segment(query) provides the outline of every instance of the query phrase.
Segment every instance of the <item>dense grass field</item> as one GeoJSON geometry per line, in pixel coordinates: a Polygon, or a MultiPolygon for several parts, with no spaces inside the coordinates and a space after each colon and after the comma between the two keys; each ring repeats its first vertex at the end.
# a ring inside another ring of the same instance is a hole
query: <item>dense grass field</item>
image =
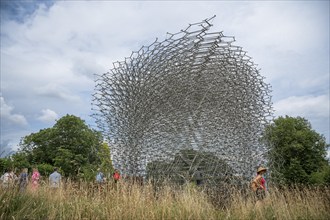
{"type": "Polygon", "coordinates": [[[53,191],[46,184],[39,187],[37,191],[28,190],[24,193],[20,193],[15,189],[0,189],[0,219],[126,219],[205,219],[309,219],[330,219],[330,188],[281,189],[271,188],[267,197],[262,205],[256,206],[252,196],[244,195],[238,190],[231,190],[229,201],[221,208],[215,204],[223,201],[211,201],[202,189],[192,185],[180,187],[172,187],[168,185],[155,189],[151,184],[137,185],[121,181],[117,185],[111,184],[105,185],[101,188],[94,184],[88,183],[67,183],[62,185],[61,189],[53,191]]]}

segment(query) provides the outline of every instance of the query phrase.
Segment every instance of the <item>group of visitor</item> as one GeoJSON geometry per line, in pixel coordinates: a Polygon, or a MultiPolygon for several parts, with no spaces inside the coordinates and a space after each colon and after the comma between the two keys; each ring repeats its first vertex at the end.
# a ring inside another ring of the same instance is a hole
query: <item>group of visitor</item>
{"type": "MultiPolygon", "coordinates": [[[[35,192],[38,188],[40,183],[41,176],[37,168],[33,168],[33,170],[30,180],[29,177],[28,170],[27,168],[23,168],[18,176],[11,169],[7,169],[5,173],[0,177],[0,180],[2,188],[6,189],[18,187],[18,191],[21,193],[25,192],[29,184],[31,190],[35,192]]],[[[61,175],[57,172],[57,168],[54,168],[54,172],[49,176],[49,183],[51,188],[58,188],[60,185],[61,175]]]]}
{"type": "MultiPolygon", "coordinates": [[[[21,193],[25,192],[29,182],[28,169],[23,167],[20,174],[16,175],[10,168],[0,177],[1,186],[5,189],[11,188],[17,186],[21,193]]],[[[266,196],[266,182],[263,176],[267,171],[267,169],[263,167],[259,167],[257,170],[257,174],[255,178],[251,182],[251,188],[254,193],[257,200],[256,204],[258,205],[262,204],[263,201],[266,196]]],[[[61,174],[59,173],[57,168],[54,168],[54,172],[49,176],[49,184],[50,188],[55,189],[59,188],[61,183],[61,174]]],[[[34,191],[39,187],[40,175],[37,168],[33,168],[33,171],[31,177],[31,190],[34,191]]],[[[99,168],[95,177],[96,181],[100,186],[106,182],[106,178],[100,168],[99,168]]],[[[120,178],[120,172],[116,169],[112,175],[113,180],[116,184],[120,178]]]]}
{"type": "MultiPolygon", "coordinates": [[[[98,168],[96,177],[96,181],[98,184],[102,184],[106,182],[106,178],[104,174],[103,173],[100,168],[98,168]]],[[[116,184],[120,178],[120,174],[118,170],[116,169],[115,169],[113,174],[112,175],[113,180],[116,184]]]]}
{"type": "MultiPolygon", "coordinates": [[[[7,169],[5,173],[0,177],[1,186],[5,189],[12,188],[16,186],[18,187],[19,192],[21,192],[21,193],[25,192],[29,182],[28,173],[28,169],[24,167],[18,175],[11,169],[7,169]]],[[[36,190],[38,188],[39,184],[40,175],[37,168],[33,168],[33,172],[31,178],[31,188],[32,190],[36,190]]]]}
{"type": "MultiPolygon", "coordinates": [[[[19,175],[16,175],[14,171],[11,169],[7,169],[6,171],[0,178],[1,188],[6,189],[18,187],[18,191],[22,193],[26,191],[28,185],[30,185],[32,191],[36,191],[38,189],[40,182],[41,176],[37,168],[33,168],[33,172],[29,181],[28,169],[27,168],[23,168],[20,173],[19,175]]],[[[60,187],[61,183],[61,175],[58,171],[58,168],[55,167],[53,172],[49,176],[49,187],[52,189],[56,189],[60,187]]],[[[96,181],[98,184],[102,184],[106,182],[106,178],[104,174],[102,173],[100,169],[98,169],[98,172],[96,176],[96,181]]],[[[118,170],[115,170],[112,176],[115,183],[120,179],[120,174],[118,170]]]]}

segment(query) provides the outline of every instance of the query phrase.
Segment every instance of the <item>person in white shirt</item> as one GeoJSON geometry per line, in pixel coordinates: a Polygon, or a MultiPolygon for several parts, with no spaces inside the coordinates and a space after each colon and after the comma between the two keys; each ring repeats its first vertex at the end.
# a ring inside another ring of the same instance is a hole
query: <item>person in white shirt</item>
{"type": "Polygon", "coordinates": [[[0,179],[2,183],[2,187],[4,188],[8,188],[13,185],[14,181],[14,175],[11,169],[8,169],[1,177],[0,179]]]}
{"type": "Polygon", "coordinates": [[[60,187],[61,181],[61,173],[60,175],[57,171],[57,169],[55,166],[54,171],[49,177],[49,183],[51,188],[55,188],[55,189],[60,187]]]}

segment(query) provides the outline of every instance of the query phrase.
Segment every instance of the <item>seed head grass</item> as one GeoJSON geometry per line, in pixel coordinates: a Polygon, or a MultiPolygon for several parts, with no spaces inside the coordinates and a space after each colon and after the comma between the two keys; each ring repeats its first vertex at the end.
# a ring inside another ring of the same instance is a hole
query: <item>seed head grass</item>
{"type": "Polygon", "coordinates": [[[6,189],[0,188],[0,219],[116,219],[130,220],[149,219],[205,219],[209,220],[216,219],[309,219],[330,219],[330,189],[326,187],[282,188],[272,188],[268,191],[266,199],[257,203],[252,193],[244,193],[236,188],[231,190],[230,198],[225,206],[218,206],[225,201],[215,201],[211,198],[220,198],[210,196],[201,188],[191,184],[183,186],[175,186],[168,183],[158,187],[148,183],[142,185],[121,181],[116,184],[112,183],[101,185],[85,182],[74,182],[68,181],[63,183],[60,189],[50,189],[47,184],[40,186],[35,192],[28,188],[25,193],[20,193],[16,188],[6,189]]]}

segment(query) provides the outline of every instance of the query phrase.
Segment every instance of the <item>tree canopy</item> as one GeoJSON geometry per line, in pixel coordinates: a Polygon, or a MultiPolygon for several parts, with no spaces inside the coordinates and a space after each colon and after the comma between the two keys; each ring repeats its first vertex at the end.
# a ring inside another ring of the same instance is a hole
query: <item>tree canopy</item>
{"type": "Polygon", "coordinates": [[[20,143],[20,148],[19,152],[13,155],[14,163],[18,159],[23,162],[19,163],[25,167],[28,165],[38,165],[43,164],[43,167],[47,167],[47,164],[53,166],[59,167],[65,176],[76,177],[80,175],[86,174],[87,170],[94,170],[98,167],[102,167],[112,169],[112,164],[110,158],[110,151],[107,144],[103,143],[103,139],[101,133],[88,127],[82,119],[73,115],[66,115],[57,121],[53,127],[40,130],[39,132],[28,135],[23,138],[20,143]]]}
{"type": "Polygon", "coordinates": [[[273,123],[266,128],[264,137],[270,148],[269,154],[270,172],[273,180],[278,183],[292,184],[309,183],[314,183],[316,182],[329,184],[326,175],[330,176],[329,169],[329,165],[326,159],[326,152],[328,146],[325,141],[325,138],[312,129],[311,124],[305,119],[301,117],[291,117],[288,116],[275,119],[273,123]],[[324,175],[316,175],[319,173],[323,173],[324,175]],[[324,174],[326,171],[328,174],[324,174]]]}

